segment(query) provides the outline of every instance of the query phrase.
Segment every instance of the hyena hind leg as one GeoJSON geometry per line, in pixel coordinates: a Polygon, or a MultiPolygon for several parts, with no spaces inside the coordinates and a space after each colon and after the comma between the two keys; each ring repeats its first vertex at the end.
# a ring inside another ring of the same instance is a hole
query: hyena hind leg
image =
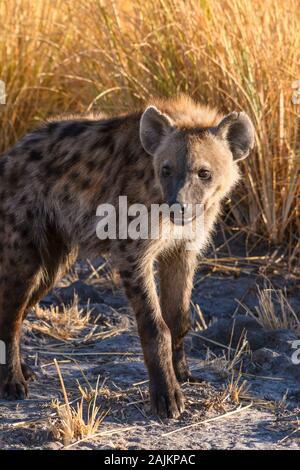
{"type": "Polygon", "coordinates": [[[42,274],[40,280],[35,289],[32,293],[29,299],[26,309],[25,308],[23,319],[25,319],[28,313],[53,287],[66,273],[75,261],[77,257],[77,249],[71,250],[73,251],[62,250],[62,252],[58,254],[53,251],[50,252],[49,256],[43,257],[42,266],[42,274]]]}
{"type": "MultiPolygon", "coordinates": [[[[42,260],[42,275],[40,276],[40,280],[35,289],[32,293],[27,304],[23,314],[23,320],[25,319],[28,313],[51,289],[64,275],[72,264],[74,263],[77,257],[77,250],[75,249],[69,252],[69,251],[65,249],[63,244],[60,245],[60,249],[52,243],[44,256],[42,260]]],[[[21,357],[21,366],[24,377],[26,381],[35,380],[36,376],[35,372],[27,364],[21,357]]]]}
{"type": "Polygon", "coordinates": [[[181,382],[189,380],[193,381],[194,379],[191,374],[188,367],[184,346],[184,338],[190,328],[190,307],[191,295],[193,284],[193,278],[197,262],[197,254],[193,251],[186,251],[184,245],[179,249],[177,248],[166,256],[162,257],[159,261],[160,293],[160,300],[163,317],[171,332],[172,338],[172,343],[173,365],[177,379],[181,382]]]}
{"type": "Polygon", "coordinates": [[[26,397],[28,393],[26,382],[22,370],[20,356],[20,338],[24,312],[26,308],[30,295],[34,288],[41,269],[41,262],[38,254],[33,248],[25,247],[18,250],[14,249],[13,251],[8,249],[5,252],[5,259],[3,266],[5,274],[1,280],[0,307],[0,340],[4,342],[6,351],[6,359],[5,364],[0,364],[0,398],[11,399],[22,399],[26,397]],[[13,259],[18,259],[18,264],[14,265],[13,259]]]}

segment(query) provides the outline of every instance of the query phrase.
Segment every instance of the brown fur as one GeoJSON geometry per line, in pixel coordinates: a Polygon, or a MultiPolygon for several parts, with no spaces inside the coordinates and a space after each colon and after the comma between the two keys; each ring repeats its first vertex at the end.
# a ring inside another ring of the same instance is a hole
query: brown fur
{"type": "MultiPolygon", "coordinates": [[[[152,156],[139,139],[142,111],[110,119],[93,117],[52,120],[26,136],[0,159],[0,339],[7,344],[7,363],[0,366],[0,397],[12,399],[24,398],[27,394],[28,371],[20,358],[20,335],[22,322],[28,310],[43,297],[77,256],[95,256],[111,250],[113,259],[120,272],[127,296],[135,312],[146,364],[149,372],[151,401],[154,412],[172,417],[178,416],[184,408],[183,396],[178,381],[187,380],[190,376],[184,353],[183,340],[189,328],[189,307],[197,255],[196,251],[186,251],[186,240],[123,240],[101,241],[96,236],[96,207],[105,202],[116,204],[119,195],[128,195],[128,204],[143,203],[149,208],[152,203],[172,202],[171,197],[181,204],[186,202],[203,203],[205,208],[205,233],[202,241],[194,246],[199,252],[207,242],[223,198],[238,180],[238,170],[226,136],[218,137],[217,126],[221,119],[217,112],[197,104],[187,97],[181,97],[174,100],[158,101],[154,103],[163,116],[164,124],[173,131],[163,132],[152,156]],[[161,167],[166,160],[173,166],[174,176],[172,184],[161,177],[161,167]],[[197,172],[203,165],[213,170],[213,180],[209,183],[197,179],[197,172]],[[159,300],[156,289],[153,264],[156,259],[159,263],[160,287],[161,292],[159,300]]],[[[152,126],[152,114],[146,119],[143,124],[152,126]]]]}

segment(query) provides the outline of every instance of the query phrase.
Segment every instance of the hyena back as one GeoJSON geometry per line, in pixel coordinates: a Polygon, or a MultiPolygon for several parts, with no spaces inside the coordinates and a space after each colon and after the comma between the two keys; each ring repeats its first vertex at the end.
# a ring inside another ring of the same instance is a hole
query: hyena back
{"type": "Polygon", "coordinates": [[[239,179],[237,162],[248,155],[254,143],[254,129],[245,113],[232,113],[223,118],[215,111],[197,104],[185,96],[173,100],[157,101],[143,111],[112,118],[74,118],[49,121],[23,138],[0,159],[0,339],[6,343],[6,364],[0,365],[0,398],[21,399],[27,396],[27,382],[32,372],[20,358],[20,338],[22,322],[28,311],[42,298],[77,257],[90,257],[109,252],[120,273],[127,297],[135,313],[146,365],[149,373],[152,410],[163,416],[176,417],[184,410],[184,401],[179,382],[191,379],[185,356],[183,341],[189,327],[189,307],[197,256],[207,241],[220,208],[220,202],[239,179]],[[183,212],[187,204],[202,204],[204,208],[204,233],[194,250],[186,250],[186,239],[131,239],[99,240],[96,235],[96,208],[103,203],[117,204],[119,195],[127,195],[128,204],[143,203],[148,209],[152,203],[180,204],[183,212]],[[156,260],[159,267],[160,297],[157,293],[153,265],[156,260]]]}

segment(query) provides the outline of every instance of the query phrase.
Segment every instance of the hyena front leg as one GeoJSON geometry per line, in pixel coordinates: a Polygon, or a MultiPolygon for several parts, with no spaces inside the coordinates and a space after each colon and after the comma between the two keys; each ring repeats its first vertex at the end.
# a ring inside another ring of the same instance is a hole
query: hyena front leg
{"type": "Polygon", "coordinates": [[[150,389],[150,395],[152,410],[155,414],[165,417],[175,418],[179,416],[184,409],[184,402],[182,393],[174,372],[172,360],[172,354],[171,333],[162,316],[158,297],[156,292],[153,268],[153,263],[149,261],[148,266],[141,269],[139,265],[134,265],[127,260],[132,258],[132,256],[127,256],[127,259],[123,259],[119,270],[127,296],[132,306],[135,313],[145,361],[149,373],[150,389]]]}
{"type": "Polygon", "coordinates": [[[192,379],[187,362],[184,349],[184,338],[190,327],[190,303],[193,284],[193,277],[197,261],[197,253],[194,251],[186,251],[184,245],[178,249],[178,248],[159,260],[160,288],[160,300],[163,316],[171,331],[172,337],[173,365],[177,379],[181,382],[192,379]]]}

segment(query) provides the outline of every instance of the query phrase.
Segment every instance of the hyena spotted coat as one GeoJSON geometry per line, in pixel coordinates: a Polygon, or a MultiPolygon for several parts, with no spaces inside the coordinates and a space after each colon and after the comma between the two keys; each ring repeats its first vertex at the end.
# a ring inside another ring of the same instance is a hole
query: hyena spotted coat
{"type": "Polygon", "coordinates": [[[177,417],[184,410],[184,401],[179,382],[191,379],[184,351],[183,340],[189,328],[189,307],[197,256],[208,240],[222,200],[238,181],[239,175],[237,161],[247,157],[254,144],[254,131],[250,120],[245,113],[231,113],[225,117],[183,96],[172,100],[155,101],[143,111],[111,118],[95,117],[59,119],[49,121],[23,138],[0,159],[0,338],[6,345],[6,364],[0,365],[0,398],[21,399],[27,396],[27,382],[32,372],[20,358],[20,337],[22,323],[28,311],[42,298],[76,258],[97,256],[109,251],[119,271],[129,301],[135,313],[146,365],[149,373],[152,410],[162,416],[177,417]],[[96,235],[96,208],[102,203],[116,204],[120,195],[128,196],[128,204],[143,203],[149,208],[152,203],[180,204],[183,211],[187,203],[202,203],[204,208],[204,233],[195,250],[186,250],[186,240],[164,239],[150,240],[134,239],[99,240],[96,235]],[[160,283],[160,297],[157,293],[154,272],[154,261],[158,262],[160,283]]]}

